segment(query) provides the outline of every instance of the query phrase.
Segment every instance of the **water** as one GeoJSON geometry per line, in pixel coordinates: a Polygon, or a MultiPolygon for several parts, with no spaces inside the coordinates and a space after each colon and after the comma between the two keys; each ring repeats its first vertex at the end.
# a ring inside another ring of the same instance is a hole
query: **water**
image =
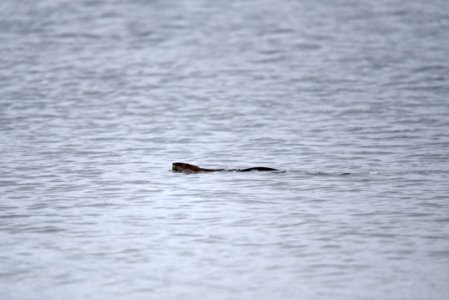
{"type": "Polygon", "coordinates": [[[2,0],[0,10],[0,299],[13,299],[289,299],[445,299],[449,293],[449,133],[449,5],[447,1],[298,1],[248,0],[214,1],[196,0],[174,1],[70,1],[56,0],[28,1],[2,0]],[[241,168],[263,165],[287,171],[283,173],[246,173],[176,174],[169,171],[173,161],[183,161],[211,168],[241,168]]]}

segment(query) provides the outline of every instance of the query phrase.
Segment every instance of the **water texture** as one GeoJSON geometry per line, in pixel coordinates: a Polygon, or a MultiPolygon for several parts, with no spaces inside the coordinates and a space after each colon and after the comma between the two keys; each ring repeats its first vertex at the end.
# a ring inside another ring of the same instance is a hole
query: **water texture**
{"type": "Polygon", "coordinates": [[[449,2],[444,0],[316,1],[233,0],[127,1],[1,0],[0,13],[0,299],[301,299],[446,299],[449,292],[449,2]],[[280,169],[285,173],[256,172],[244,173],[176,174],[170,170],[172,161],[190,162],[207,168],[241,168],[264,166],[280,169]]]}

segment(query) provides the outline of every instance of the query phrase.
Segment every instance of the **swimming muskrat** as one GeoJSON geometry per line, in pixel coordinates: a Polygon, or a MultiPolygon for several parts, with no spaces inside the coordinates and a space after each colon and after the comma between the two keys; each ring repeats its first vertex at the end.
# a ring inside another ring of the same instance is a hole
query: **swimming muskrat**
{"type": "Polygon", "coordinates": [[[278,170],[273,168],[263,167],[255,167],[243,169],[209,169],[198,167],[198,166],[186,163],[178,162],[176,162],[172,164],[172,168],[173,172],[192,173],[208,172],[227,171],[241,172],[258,171],[280,171],[278,170]]]}

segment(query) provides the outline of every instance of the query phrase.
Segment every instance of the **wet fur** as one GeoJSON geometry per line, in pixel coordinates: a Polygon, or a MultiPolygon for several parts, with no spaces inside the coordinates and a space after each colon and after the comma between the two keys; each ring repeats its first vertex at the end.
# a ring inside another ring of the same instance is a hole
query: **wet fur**
{"type": "Polygon", "coordinates": [[[210,169],[202,168],[198,166],[186,163],[178,162],[176,162],[172,164],[172,168],[173,172],[192,173],[210,172],[227,171],[239,172],[260,171],[277,171],[279,170],[271,168],[265,167],[255,167],[243,169],[210,169]]]}

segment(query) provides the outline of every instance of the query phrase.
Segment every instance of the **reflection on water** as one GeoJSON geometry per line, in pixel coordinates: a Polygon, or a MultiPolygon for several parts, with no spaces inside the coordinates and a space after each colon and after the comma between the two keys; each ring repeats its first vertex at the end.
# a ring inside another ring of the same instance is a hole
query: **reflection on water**
{"type": "Polygon", "coordinates": [[[447,102],[449,66],[449,7],[446,1],[408,1],[383,0],[372,4],[349,1],[230,1],[215,3],[200,0],[176,1],[80,1],[46,0],[37,2],[5,0],[0,5],[0,299],[59,299],[65,294],[71,299],[177,299],[193,298],[234,299],[443,299],[447,294],[449,258],[448,147],[449,106],[447,102]],[[187,175],[171,172],[171,163],[179,160],[210,168],[272,167],[286,172],[220,172],[187,175]]]}

